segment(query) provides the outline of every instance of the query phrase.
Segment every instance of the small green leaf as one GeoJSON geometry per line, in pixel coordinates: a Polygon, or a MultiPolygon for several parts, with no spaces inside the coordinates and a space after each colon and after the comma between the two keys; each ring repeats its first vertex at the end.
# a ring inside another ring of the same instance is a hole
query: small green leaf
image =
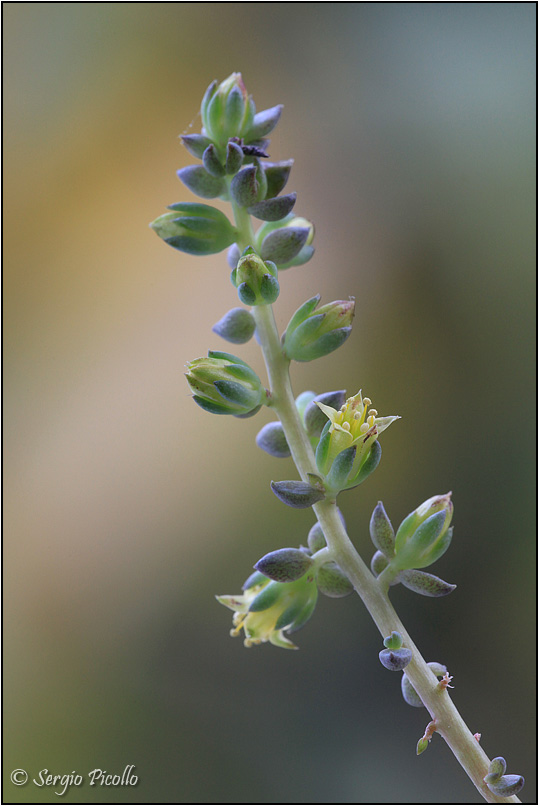
{"type": "Polygon", "coordinates": [[[391,635],[385,638],[383,642],[386,648],[396,650],[401,648],[403,640],[401,634],[395,631],[392,631],[391,635]]]}
{"type": "Polygon", "coordinates": [[[336,563],[332,562],[321,566],[318,572],[316,579],[317,586],[321,593],[331,598],[341,598],[353,593],[353,585],[336,563]]]}
{"type": "Polygon", "coordinates": [[[395,534],[393,528],[381,501],[379,501],[372,514],[370,522],[370,533],[371,539],[375,547],[385,555],[389,560],[395,555],[395,534]]]}

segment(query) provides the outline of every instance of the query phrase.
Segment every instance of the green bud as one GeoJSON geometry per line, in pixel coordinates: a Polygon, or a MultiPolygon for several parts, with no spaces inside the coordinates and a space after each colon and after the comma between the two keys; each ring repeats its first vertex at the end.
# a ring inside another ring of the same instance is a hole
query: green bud
{"type": "Polygon", "coordinates": [[[299,308],[291,319],[286,331],[283,344],[286,355],[291,359],[299,361],[310,361],[328,354],[339,347],[350,335],[355,306],[354,301],[335,301],[315,310],[320,297],[314,297],[299,308]]]}
{"type": "Polygon", "coordinates": [[[402,583],[407,588],[421,595],[432,597],[442,597],[447,595],[456,589],[456,585],[448,583],[436,576],[419,570],[412,569],[401,571],[398,577],[398,582],[402,583]]]}
{"type": "Polygon", "coordinates": [[[222,212],[208,205],[197,203],[179,203],[168,206],[171,211],[158,217],[150,226],[167,244],[181,251],[195,255],[205,255],[217,253],[229,246],[234,240],[236,236],[236,231],[222,212]]]}
{"type": "Polygon", "coordinates": [[[237,287],[239,297],[244,304],[253,305],[264,305],[273,303],[279,295],[279,286],[277,278],[277,267],[269,261],[264,261],[249,247],[243,254],[231,275],[232,283],[237,287]]]}
{"type": "Polygon", "coordinates": [[[185,184],[187,188],[200,197],[209,199],[218,197],[226,192],[226,187],[223,180],[212,175],[202,166],[195,165],[193,166],[187,166],[177,171],[178,178],[185,184]]]}
{"type": "Polygon", "coordinates": [[[286,548],[271,552],[260,559],[254,566],[256,570],[273,580],[280,582],[291,582],[296,580],[303,576],[312,567],[313,563],[312,559],[304,552],[299,549],[291,548],[286,548]]]}
{"type": "Polygon", "coordinates": [[[394,568],[400,570],[423,568],[435,562],[447,549],[451,541],[452,531],[449,527],[453,512],[453,505],[451,499],[451,493],[439,496],[435,496],[427,500],[404,520],[397,531],[395,542],[395,556],[391,563],[394,568]]]}
{"type": "Polygon", "coordinates": [[[204,409],[214,414],[230,414],[236,416],[243,416],[255,414],[265,400],[265,392],[257,375],[244,361],[230,354],[210,351],[207,358],[196,359],[188,364],[187,380],[196,403],[204,409]]]}
{"type": "Polygon", "coordinates": [[[245,635],[244,645],[248,647],[269,641],[274,645],[290,649],[298,648],[285,636],[283,631],[292,632],[301,628],[311,616],[317,601],[318,591],[313,577],[308,573],[293,582],[268,581],[260,583],[256,576],[253,580],[253,585],[244,589],[244,593],[239,596],[217,596],[218,601],[234,611],[232,636],[237,636],[243,628],[245,635]]]}
{"type": "Polygon", "coordinates": [[[392,650],[396,650],[401,649],[403,640],[401,634],[395,631],[392,631],[391,635],[387,637],[383,641],[385,648],[392,650]]]}
{"type": "Polygon", "coordinates": [[[271,488],[275,495],[284,503],[293,508],[307,508],[321,500],[325,497],[324,493],[307,483],[292,480],[277,482],[271,482],[271,488]]]}
{"type": "Polygon", "coordinates": [[[216,82],[212,82],[205,94],[201,107],[201,116],[205,134],[217,144],[223,146],[230,137],[242,137],[245,132],[252,127],[254,119],[254,103],[247,93],[240,73],[233,73],[218,86],[216,82]]]}
{"type": "Polygon", "coordinates": [[[393,528],[381,501],[380,500],[375,508],[371,517],[370,524],[370,533],[371,539],[375,547],[390,559],[394,556],[395,536],[393,528]]]}
{"type": "Polygon", "coordinates": [[[270,455],[279,458],[286,458],[290,456],[290,451],[283,428],[280,422],[269,422],[259,432],[256,438],[256,444],[263,450],[270,455]]]}
{"type": "Polygon", "coordinates": [[[427,738],[423,737],[418,741],[416,749],[416,754],[419,755],[423,753],[428,747],[429,741],[427,738]]]}
{"type": "Polygon", "coordinates": [[[323,565],[319,568],[316,580],[319,591],[330,598],[342,598],[352,593],[354,588],[351,582],[336,563],[330,562],[323,565]]]}

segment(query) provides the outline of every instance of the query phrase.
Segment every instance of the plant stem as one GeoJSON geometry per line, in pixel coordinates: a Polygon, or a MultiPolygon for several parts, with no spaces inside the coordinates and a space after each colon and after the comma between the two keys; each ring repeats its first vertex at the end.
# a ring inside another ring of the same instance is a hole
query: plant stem
{"type": "MultiPolygon", "coordinates": [[[[403,646],[412,650],[412,660],[406,668],[406,674],[436,724],[436,730],[444,739],[485,800],[490,803],[521,803],[517,796],[506,798],[497,796],[490,791],[482,779],[488,773],[489,759],[465,723],[452,701],[446,688],[442,687],[408,634],[388,598],[386,586],[379,584],[356,551],[343,525],[334,500],[326,499],[312,506],[323,531],[333,559],[346,574],[364,603],[383,637],[390,635],[392,631],[399,632],[403,638],[403,646]]],[[[257,331],[267,368],[272,396],[272,406],[280,418],[294,461],[303,480],[307,480],[307,473],[318,473],[312,449],[295,404],[288,371],[289,363],[283,354],[271,306],[259,306],[253,309],[257,325],[257,331]]]]}
{"type": "MultiPolygon", "coordinates": [[[[348,577],[365,605],[383,637],[389,636],[392,631],[399,632],[403,639],[403,646],[412,650],[412,659],[406,668],[406,675],[436,724],[436,730],[445,740],[461,765],[486,801],[490,803],[521,803],[516,795],[506,798],[495,795],[488,788],[483,779],[488,772],[490,760],[469,729],[452,701],[446,688],[441,685],[423,658],[396,613],[388,597],[387,585],[374,577],[355,549],[340,518],[335,500],[326,499],[312,506],[325,536],[330,555],[348,577]]],[[[281,421],[292,456],[302,480],[308,481],[308,475],[318,473],[312,448],[296,407],[289,376],[289,362],[283,353],[271,305],[257,306],[252,309],[269,379],[272,406],[281,421]]],[[[232,201],[240,250],[253,243],[254,238],[249,214],[232,201]]]]}

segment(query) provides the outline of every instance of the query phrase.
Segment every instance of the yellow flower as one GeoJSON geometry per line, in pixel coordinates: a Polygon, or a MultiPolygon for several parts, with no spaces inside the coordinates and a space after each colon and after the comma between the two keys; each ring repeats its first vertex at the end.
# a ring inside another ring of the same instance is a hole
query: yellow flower
{"type": "Polygon", "coordinates": [[[361,482],[365,476],[360,472],[370,466],[366,464],[369,458],[374,465],[369,471],[376,466],[381,452],[376,443],[379,435],[392,423],[400,417],[396,416],[379,417],[376,409],[369,409],[371,401],[368,397],[363,398],[360,390],[356,395],[347,399],[340,411],[317,401],[317,405],[329,420],[322,432],[316,455],[319,471],[326,476],[330,474],[336,458],[344,451],[354,448],[347,455],[347,462],[342,458],[333,474],[333,481],[339,482],[340,489],[352,487],[361,482]]]}
{"type": "Polygon", "coordinates": [[[295,631],[305,624],[312,614],[317,600],[318,590],[313,576],[308,573],[296,581],[284,583],[270,580],[259,572],[247,579],[243,594],[238,596],[216,596],[219,602],[234,611],[232,637],[238,636],[243,628],[245,634],[244,645],[248,647],[268,642],[280,647],[290,649],[297,649],[296,645],[285,637],[284,630],[295,631]]]}

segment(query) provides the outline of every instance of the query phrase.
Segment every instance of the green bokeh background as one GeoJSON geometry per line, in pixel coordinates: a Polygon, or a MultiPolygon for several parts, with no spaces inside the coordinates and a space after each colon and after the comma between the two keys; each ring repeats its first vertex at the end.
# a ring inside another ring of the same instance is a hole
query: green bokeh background
{"type": "MultiPolygon", "coordinates": [[[[363,389],[381,413],[403,416],[383,437],[383,463],[365,485],[343,497],[342,508],[360,554],[369,559],[368,518],[380,497],[396,524],[426,497],[454,490],[454,544],[434,570],[459,587],[448,599],[430,601],[398,587],[391,598],[427,659],[444,662],[454,676],[454,700],[489,755],[505,755],[509,771],[525,774],[524,802],[534,802],[535,698],[535,3],[5,3],[4,9],[5,171],[5,802],[59,802],[52,789],[9,784],[11,769],[86,774],[97,766],[116,773],[135,763],[140,784],[133,788],[73,787],[63,801],[101,803],[469,803],[482,801],[438,736],[418,760],[414,748],[429,718],[402,703],[398,677],[379,665],[380,638],[358,597],[320,601],[312,621],[298,634],[299,653],[265,646],[247,651],[229,636],[229,613],[215,603],[214,593],[236,593],[255,560],[273,548],[304,543],[313,515],[287,509],[269,492],[269,480],[295,477],[291,462],[262,455],[253,442],[268,413],[246,421],[208,416],[191,402],[182,373],[187,360],[223,346],[210,326],[237,302],[223,254],[200,260],[166,248],[146,226],[171,202],[195,198],[177,181],[175,169],[192,162],[176,135],[201,127],[197,109],[208,82],[240,70],[260,109],[282,102],[286,108],[271,143],[271,159],[296,158],[289,188],[298,192],[297,212],[316,222],[316,254],[311,263],[283,274],[276,314],[281,329],[300,302],[320,291],[325,301],[355,295],[358,310],[352,337],[334,356],[293,368],[295,390],[363,389]]],[[[238,350],[262,374],[264,367],[254,342],[238,350]]]]}

